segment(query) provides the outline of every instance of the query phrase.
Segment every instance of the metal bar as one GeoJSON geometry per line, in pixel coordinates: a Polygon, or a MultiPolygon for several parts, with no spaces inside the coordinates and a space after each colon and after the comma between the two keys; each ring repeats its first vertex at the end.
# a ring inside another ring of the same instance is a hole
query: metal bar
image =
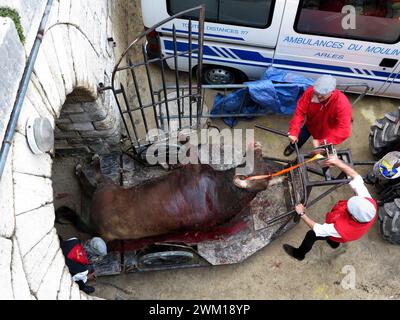
{"type": "Polygon", "coordinates": [[[138,100],[139,105],[145,128],[145,131],[148,132],[148,127],[145,114],[143,108],[143,104],[141,99],[140,90],[137,80],[136,74],[134,69],[130,69],[133,80],[137,98],[138,100]]]}
{"type": "MultiPolygon", "coordinates": [[[[164,62],[162,61],[160,61],[161,73],[162,81],[162,85],[163,89],[161,90],[164,92],[164,96],[165,102],[164,100],[166,111],[167,117],[168,129],[169,131],[170,123],[170,118],[168,102],[167,95],[167,89],[165,75],[165,71],[164,62]]],[[[160,120],[161,118],[161,111],[160,113],[160,120]]],[[[159,94],[159,97],[161,97],[161,94],[159,94]]],[[[161,105],[160,103],[160,107],[161,109],[161,105]]],[[[160,90],[159,92],[161,92],[160,90]]]]}
{"type": "Polygon", "coordinates": [[[179,84],[179,80],[178,61],[177,51],[176,34],[176,28],[174,23],[173,26],[173,32],[174,60],[175,72],[176,88],[177,102],[179,121],[179,128],[183,127],[182,126],[181,111],[180,94],[179,89],[180,91],[179,84]]]}
{"type": "MultiPolygon", "coordinates": [[[[116,69],[117,72],[126,70],[143,66],[146,64],[143,62],[139,62],[141,63],[134,64],[130,64],[116,69]]],[[[158,58],[149,59],[148,62],[149,64],[156,63],[160,61],[165,61],[169,59],[174,58],[174,55],[165,55],[165,56],[158,58]]],[[[176,55],[180,56],[184,56],[189,55],[189,50],[185,51],[181,51],[176,55]]],[[[198,52],[199,50],[195,48],[194,50],[192,47],[192,54],[198,52]]]]}
{"type": "Polygon", "coordinates": [[[248,93],[246,92],[243,96],[243,97],[240,104],[239,110],[239,114],[241,113],[243,108],[245,104],[246,98],[248,93]]]}
{"type": "Polygon", "coordinates": [[[188,30],[189,34],[189,96],[190,96],[189,100],[189,104],[190,122],[190,126],[192,126],[192,101],[191,94],[192,96],[192,20],[190,17],[189,22],[189,26],[188,30]]]}
{"type": "MultiPolygon", "coordinates": [[[[347,183],[343,183],[341,184],[335,185],[314,199],[309,202],[305,202],[305,207],[309,208],[319,201],[321,200],[340,187],[346,184],[347,183]]],[[[267,221],[266,222],[267,224],[271,224],[283,219],[295,213],[295,209],[291,210],[286,213],[279,215],[278,216],[267,221]]],[[[267,226],[262,229],[258,230],[259,231],[265,229],[266,229],[271,226],[267,226]]]]}
{"type": "Polygon", "coordinates": [[[200,6],[185,10],[173,16],[171,16],[161,21],[155,25],[140,34],[128,47],[122,54],[118,61],[117,62],[113,71],[111,83],[114,85],[116,73],[118,70],[119,66],[124,58],[132,47],[137,44],[140,40],[144,38],[149,34],[160,27],[168,22],[178,18],[182,16],[185,16],[191,13],[204,10],[204,5],[200,5],[200,6]]]}
{"type": "Polygon", "coordinates": [[[376,161],[355,161],[354,160],[353,165],[372,165],[372,166],[376,164],[376,161]]]}
{"type": "MultiPolygon", "coordinates": [[[[248,116],[254,117],[261,116],[265,116],[265,114],[244,114],[238,113],[240,114],[207,114],[201,115],[201,117],[206,118],[216,118],[233,117],[250,117],[248,116]]],[[[287,138],[287,135],[286,136],[287,138]]]]}
{"type": "Polygon", "coordinates": [[[220,85],[207,85],[205,84],[201,86],[203,87],[201,88],[205,89],[222,90],[237,89],[248,88],[248,85],[242,84],[238,84],[220,85]]]}
{"type": "Polygon", "coordinates": [[[198,52],[197,75],[197,119],[196,117],[197,123],[197,127],[201,126],[200,125],[200,113],[202,106],[202,95],[201,97],[202,89],[202,81],[203,59],[203,54],[204,36],[204,32],[205,10],[205,5],[201,5],[200,12],[199,12],[198,35],[198,46],[199,52],[198,52]]]}
{"type": "MultiPolygon", "coordinates": [[[[202,85],[202,89],[221,90],[231,90],[237,89],[248,88],[248,86],[246,85],[241,84],[223,85],[204,85],[206,84],[202,85]]],[[[175,85],[173,84],[167,84],[166,87],[169,90],[175,89],[175,85]]],[[[180,87],[185,89],[189,89],[189,85],[181,85],[180,87]]],[[[192,90],[198,86],[192,86],[192,90]]],[[[159,92],[163,91],[163,89],[161,89],[157,92],[159,92]]]]}
{"type": "MultiPolygon", "coordinates": [[[[306,170],[303,169],[303,166],[300,166],[299,169],[301,180],[304,192],[304,203],[307,203],[309,194],[311,193],[312,188],[313,187],[309,186],[309,181],[308,176],[306,170]]],[[[299,154],[297,143],[295,143],[295,147],[297,156],[297,159],[298,163],[302,163],[305,161],[305,157],[303,154],[299,154]]]]}
{"type": "Polygon", "coordinates": [[[365,87],[365,91],[358,95],[358,96],[354,102],[352,104],[353,107],[367,94],[370,89],[370,87],[368,84],[364,83],[359,83],[361,84],[344,84],[338,85],[338,89],[342,91],[344,87],[344,93],[348,93],[347,92],[350,88],[357,87],[365,87]]]}
{"type": "Polygon", "coordinates": [[[353,108],[360,100],[362,100],[366,94],[366,92],[363,93],[358,96],[358,97],[352,104],[353,108]]]}
{"type": "Polygon", "coordinates": [[[48,0],[39,26],[35,41],[33,45],[28,59],[26,65],[19,87],[17,94],[16,100],[12,110],[2,144],[0,152],[0,182],[3,173],[11,146],[15,131],[29,83],[31,75],[33,71],[34,66],[44,35],[46,26],[49,16],[53,0],[48,0]]]}
{"type": "MultiPolygon", "coordinates": [[[[288,137],[288,134],[282,131],[275,129],[270,128],[263,126],[259,125],[255,125],[256,128],[264,130],[270,132],[286,137],[288,137]]],[[[247,116],[249,116],[248,113],[247,116]]]]}
{"type": "MultiPolygon", "coordinates": [[[[201,114],[201,111],[200,114],[199,118],[215,118],[234,117],[247,117],[250,115],[248,114],[224,114],[220,115],[206,114],[201,114]]],[[[189,119],[189,115],[186,116],[182,115],[181,114],[181,118],[184,119],[186,118],[189,119]]],[[[171,119],[176,119],[179,117],[177,116],[170,116],[171,119]]],[[[184,97],[188,97],[188,95],[184,96],[181,96],[181,100],[184,97]]],[[[171,101],[175,101],[175,99],[171,99],[173,100],[168,100],[171,101]]],[[[140,109],[136,109],[132,111],[139,110],[140,109]]],[[[158,101],[157,104],[159,104],[158,101]]],[[[201,108],[200,111],[202,110],[201,108]]]]}
{"type": "Polygon", "coordinates": [[[181,92],[180,96],[181,98],[182,103],[181,106],[181,115],[184,116],[185,112],[185,98],[184,100],[183,95],[186,93],[184,92],[185,90],[186,89],[180,88],[181,92]]]}
{"type": "Polygon", "coordinates": [[[285,163],[287,164],[291,162],[292,161],[288,160],[272,157],[263,157],[263,159],[274,161],[279,162],[285,163]]]}
{"type": "Polygon", "coordinates": [[[218,111],[218,115],[222,114],[223,111],[225,107],[226,91],[226,89],[224,89],[224,95],[222,101],[222,102],[218,111]]]}
{"type": "Polygon", "coordinates": [[[324,177],[324,175],[322,171],[314,168],[312,168],[308,166],[306,166],[306,170],[322,177],[324,177]]]}
{"type": "MultiPolygon", "coordinates": [[[[200,114],[202,115],[201,118],[203,118],[203,112],[205,103],[205,99],[203,98],[201,100],[201,107],[200,114]]],[[[205,96],[205,91],[202,87],[202,92],[201,97],[203,97],[205,96]]]]}
{"type": "Polygon", "coordinates": [[[335,180],[333,181],[343,179],[347,177],[346,173],[342,171],[342,172],[339,173],[336,178],[332,179],[335,180]]]}
{"type": "Polygon", "coordinates": [[[339,184],[344,183],[348,183],[352,180],[350,179],[339,179],[341,180],[337,180],[321,181],[312,181],[308,182],[307,186],[313,187],[326,186],[339,184]]]}
{"type": "Polygon", "coordinates": [[[144,59],[146,72],[147,76],[148,82],[151,98],[152,103],[153,107],[154,116],[157,128],[158,129],[159,129],[159,125],[158,123],[157,116],[156,105],[153,92],[153,88],[149,67],[146,51],[145,46],[145,44],[143,44],[142,47],[142,51],[144,59]]]}
{"type": "Polygon", "coordinates": [[[348,182],[345,182],[335,185],[331,188],[314,199],[307,203],[306,204],[307,207],[310,207],[316,203],[321,200],[328,195],[342,186],[346,185],[347,183],[348,182]]]}
{"type": "MultiPolygon", "coordinates": [[[[231,116],[240,117],[247,117],[250,115],[248,114],[217,114],[219,115],[213,114],[204,114],[199,117],[206,118],[214,118],[233,117],[231,116]]],[[[164,95],[166,96],[168,90],[175,89],[175,86],[166,85],[164,89],[164,87],[157,92],[157,94],[160,94],[160,92],[164,91],[164,95]]],[[[176,100],[176,98],[169,98],[171,99],[164,100],[160,100],[155,104],[161,104],[165,103],[165,101],[171,102],[176,100]]],[[[153,104],[149,104],[143,105],[143,108],[153,107],[153,104]]],[[[183,98],[190,97],[189,93],[184,95],[180,96],[181,100],[183,98]]],[[[180,89],[189,89],[189,86],[184,86],[180,85],[180,89]]],[[[254,114],[251,116],[265,116],[264,112],[263,114],[254,114]]],[[[132,111],[140,110],[140,108],[134,108],[136,109],[132,109],[132,111]]],[[[278,130],[279,134],[283,135],[283,132],[278,130]]],[[[239,85],[240,88],[247,87],[245,86],[239,85]]],[[[162,66],[162,70],[165,70],[163,65],[159,65],[162,66]]],[[[206,89],[206,84],[205,86],[204,84],[203,89],[206,89]]],[[[163,73],[162,71],[162,75],[163,77],[163,73]]],[[[286,133],[285,136],[287,137],[286,133]]],[[[273,130],[275,129],[270,129],[273,130]]]]}
{"type": "MultiPolygon", "coordinates": [[[[164,104],[166,102],[171,102],[176,100],[176,98],[171,98],[169,99],[164,100],[160,100],[154,103],[157,105],[164,104]]],[[[143,104],[142,109],[147,109],[148,108],[153,107],[153,104],[151,103],[145,105],[144,106],[143,104]]],[[[129,110],[131,111],[140,111],[141,109],[139,106],[138,108],[135,108],[129,110]]],[[[184,95],[180,97],[182,98],[186,98],[190,96],[188,95],[184,95]]],[[[206,114],[205,116],[207,116],[206,114]]]]}
{"type": "Polygon", "coordinates": [[[129,130],[124,116],[123,113],[119,100],[117,95],[117,91],[113,90],[114,97],[116,101],[117,106],[120,112],[122,120],[124,124],[126,131],[131,142],[132,147],[135,154],[136,154],[136,151],[132,137],[129,130]]]}
{"type": "MultiPolygon", "coordinates": [[[[121,85],[121,92],[123,96],[123,97],[128,113],[132,126],[135,136],[136,139],[138,143],[138,146],[140,146],[138,136],[136,129],[136,128],[132,115],[130,111],[130,107],[128,99],[124,88],[122,84],[121,85]]],[[[128,127],[126,126],[127,131],[128,131],[128,127]]]]}

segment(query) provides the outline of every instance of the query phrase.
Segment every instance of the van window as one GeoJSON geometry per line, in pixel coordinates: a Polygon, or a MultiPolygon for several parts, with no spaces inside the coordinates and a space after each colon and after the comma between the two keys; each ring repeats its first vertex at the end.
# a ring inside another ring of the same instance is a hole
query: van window
{"type": "MultiPolygon", "coordinates": [[[[258,28],[266,28],[271,25],[275,0],[184,0],[167,0],[168,13],[172,15],[176,14],[184,10],[192,8],[201,4],[205,4],[206,8],[206,21],[234,25],[244,26],[258,28]]],[[[191,17],[195,19],[199,16],[197,15],[185,17],[187,18],[191,17]]]]}
{"type": "MultiPolygon", "coordinates": [[[[168,8],[168,12],[170,15],[174,15],[180,12],[200,5],[205,3],[206,11],[206,19],[209,20],[216,21],[218,18],[218,10],[219,0],[184,0],[186,1],[178,0],[167,0],[168,8]]],[[[194,18],[194,19],[198,18],[198,14],[196,12],[186,17],[194,18]]]]}
{"type": "Polygon", "coordinates": [[[322,0],[303,0],[300,4],[295,24],[295,30],[300,33],[328,36],[385,43],[397,43],[400,39],[400,2],[397,0],[334,0],[330,1],[322,0]],[[356,29],[344,29],[342,22],[347,20],[347,14],[342,12],[343,6],[350,5],[354,6],[356,13],[356,29]]]}

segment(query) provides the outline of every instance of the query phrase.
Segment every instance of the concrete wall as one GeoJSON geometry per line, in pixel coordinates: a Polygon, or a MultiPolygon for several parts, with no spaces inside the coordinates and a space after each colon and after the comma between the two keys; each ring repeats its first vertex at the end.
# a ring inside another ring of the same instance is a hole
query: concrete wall
{"type": "MultiPolygon", "coordinates": [[[[56,129],[57,147],[70,150],[82,148],[88,151],[106,152],[119,141],[120,127],[120,118],[110,91],[98,95],[97,86],[101,81],[109,86],[114,59],[112,43],[106,40],[112,35],[111,0],[54,0],[46,31],[30,82],[5,170],[0,182],[0,299],[86,299],[91,298],[80,292],[76,284],[72,282],[62,254],[54,225],[53,191],[51,177],[52,160],[50,155],[34,155],[27,144],[25,126],[27,119],[33,116],[47,117],[56,129]]],[[[19,11],[27,40],[21,45],[12,20],[5,18],[0,18],[0,54],[3,58],[0,67],[0,82],[7,85],[0,86],[0,142],[2,139],[15,99],[19,83],[47,1],[39,0],[0,1],[0,5],[11,6],[19,11]]]]}

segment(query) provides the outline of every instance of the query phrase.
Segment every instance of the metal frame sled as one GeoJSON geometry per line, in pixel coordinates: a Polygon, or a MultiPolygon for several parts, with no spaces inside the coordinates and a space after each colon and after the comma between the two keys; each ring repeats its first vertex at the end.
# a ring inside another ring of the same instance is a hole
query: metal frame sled
{"type": "MultiPolygon", "coordinates": [[[[331,171],[323,172],[317,165],[309,164],[288,172],[283,183],[272,186],[258,194],[244,211],[227,223],[206,232],[197,231],[164,235],[136,240],[117,240],[108,243],[109,253],[104,261],[100,261],[100,265],[94,265],[98,276],[111,275],[125,273],[217,265],[240,263],[295,226],[300,221],[294,209],[295,205],[300,202],[310,207],[350,181],[342,171],[335,175],[331,171]],[[315,187],[331,187],[311,200],[310,193],[315,187]]],[[[264,157],[264,160],[278,171],[303,162],[311,158],[313,154],[300,154],[296,147],[297,158],[293,161],[283,159],[264,157]]],[[[139,166],[129,157],[116,154],[114,158],[121,159],[121,167],[114,168],[114,173],[129,171],[129,177],[141,175],[139,166]]],[[[341,159],[350,165],[354,165],[350,150],[335,151],[332,146],[322,146],[330,153],[333,149],[341,159]]],[[[287,137],[284,133],[273,129],[258,126],[256,127],[287,137]]],[[[162,170],[158,168],[147,168],[146,177],[151,170],[162,170]]],[[[121,181],[124,186],[127,181],[121,181]]],[[[114,175],[120,179],[120,175],[114,175]]]]}

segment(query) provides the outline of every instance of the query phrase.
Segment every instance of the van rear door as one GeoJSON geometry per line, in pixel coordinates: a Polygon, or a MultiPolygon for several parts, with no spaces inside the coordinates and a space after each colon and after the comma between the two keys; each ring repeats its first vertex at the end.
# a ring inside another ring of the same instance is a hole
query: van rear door
{"type": "MultiPolygon", "coordinates": [[[[348,83],[354,84],[366,83],[371,87],[369,94],[376,94],[381,93],[390,76],[397,66],[397,60],[400,56],[400,48],[398,43],[400,35],[400,25],[399,20],[400,12],[389,6],[382,6],[383,1],[379,0],[373,1],[369,0],[335,1],[314,0],[310,1],[287,0],[286,7],[274,60],[274,66],[285,69],[302,72],[310,77],[315,78],[322,74],[331,74],[337,78],[339,84],[348,83]],[[352,21],[350,15],[342,13],[343,6],[350,3],[354,6],[349,7],[355,15],[352,21]],[[355,20],[355,28],[350,24],[355,20]]],[[[352,91],[365,91],[361,88],[352,91]]]]}

